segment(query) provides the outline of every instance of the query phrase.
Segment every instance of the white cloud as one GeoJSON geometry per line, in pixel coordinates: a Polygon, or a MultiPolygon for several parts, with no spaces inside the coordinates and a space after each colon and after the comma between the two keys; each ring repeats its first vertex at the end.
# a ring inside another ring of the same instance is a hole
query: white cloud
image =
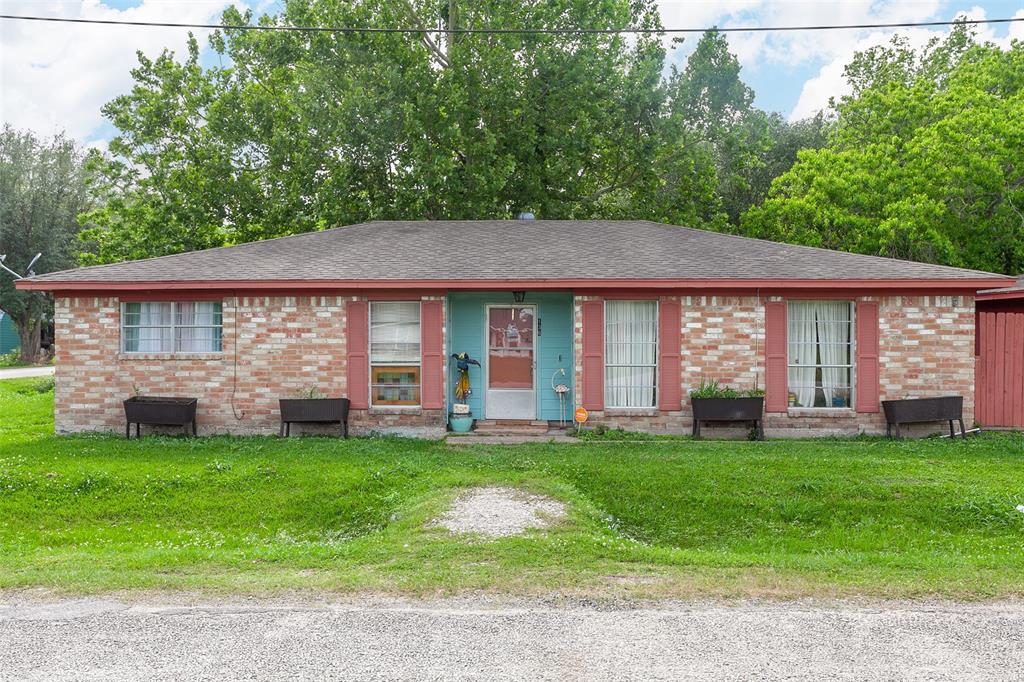
{"type": "MultiPolygon", "coordinates": [[[[920,0],[912,3],[901,0],[798,0],[783,2],[776,0],[734,0],[727,2],[681,2],[677,0],[660,0],[659,5],[665,27],[718,25],[724,27],[767,26],[803,26],[921,21],[935,18],[944,4],[943,0],[920,0]]],[[[837,30],[833,31],[800,31],[769,33],[729,33],[728,38],[733,51],[744,65],[751,66],[758,61],[789,65],[796,65],[846,53],[867,31],[837,30]]],[[[690,47],[697,41],[690,39],[690,47]]]]}
{"type": "MultiPolygon", "coordinates": [[[[1021,40],[1024,41],[1024,21],[1016,23],[1010,25],[1009,34],[1011,39],[1021,40]]],[[[1024,9],[1017,11],[1013,16],[1015,18],[1019,18],[1024,19],[1024,9]]]]}
{"type": "Polygon", "coordinates": [[[828,105],[830,98],[838,99],[850,92],[843,75],[845,65],[849,60],[837,59],[823,66],[818,75],[805,82],[799,98],[788,119],[794,121],[813,116],[823,109],[828,105]]]}
{"type": "MultiPolygon", "coordinates": [[[[855,53],[879,45],[887,44],[898,31],[876,31],[866,36],[860,36],[854,43],[844,44],[843,48],[830,56],[830,60],[821,67],[817,75],[806,81],[797,102],[790,115],[790,120],[796,120],[813,115],[827,106],[830,97],[838,98],[849,93],[849,88],[843,75],[844,66],[852,60],[855,53]]],[[[949,34],[949,27],[937,27],[933,29],[923,28],[900,29],[897,33],[907,39],[911,46],[918,49],[924,47],[933,38],[941,38],[949,34]]],[[[997,38],[994,26],[990,24],[981,24],[975,26],[979,41],[993,42],[1005,49],[1009,48],[1011,39],[1024,34],[1024,22],[1011,25],[1009,36],[997,38]]],[[[984,19],[987,15],[983,8],[974,6],[957,12],[955,16],[963,16],[970,19],[984,19]]],[[[1024,18],[1024,9],[1012,16],[1024,18]]]]}
{"type": "MultiPolygon", "coordinates": [[[[945,0],[920,0],[913,3],[902,0],[798,0],[783,2],[776,0],[734,0],[726,3],[661,0],[659,4],[664,26],[686,26],[717,25],[725,27],[766,26],[808,26],[922,21],[937,18],[945,0]]],[[[745,69],[779,66],[787,72],[798,66],[821,65],[819,74],[807,82],[792,117],[800,117],[811,114],[826,105],[830,96],[843,94],[842,68],[857,49],[888,40],[891,33],[865,30],[728,33],[729,46],[745,69]]],[[[669,58],[682,66],[696,44],[691,38],[683,47],[669,58]]]]}
{"type": "MultiPolygon", "coordinates": [[[[821,67],[817,75],[807,80],[790,115],[790,120],[796,120],[810,116],[827,107],[830,97],[837,99],[850,93],[850,89],[843,74],[846,65],[851,62],[856,52],[864,51],[872,47],[887,44],[891,41],[894,33],[890,31],[876,31],[846,46],[821,67]]],[[[924,47],[931,38],[944,35],[947,31],[922,29],[906,29],[899,32],[902,37],[906,38],[910,46],[916,49],[924,47]]]]}
{"type": "MultiPolygon", "coordinates": [[[[717,25],[724,27],[765,26],[801,26],[917,22],[948,19],[957,14],[979,19],[987,17],[985,10],[979,6],[963,7],[958,11],[950,0],[734,0],[723,2],[660,0],[659,5],[665,27],[684,27],[717,25]]],[[[948,34],[948,28],[879,29],[741,33],[727,33],[730,47],[745,69],[778,67],[787,72],[796,67],[815,67],[818,73],[807,80],[790,115],[793,120],[812,115],[827,106],[830,97],[839,97],[849,92],[842,72],[856,52],[888,42],[896,32],[907,36],[913,46],[922,46],[932,37],[948,34]]],[[[1009,25],[1009,36],[997,38],[994,25],[979,25],[976,30],[980,39],[994,42],[1007,49],[1012,38],[1024,38],[1024,22],[1009,25]]],[[[670,59],[682,67],[697,42],[691,39],[670,55],[670,59]]],[[[1014,17],[1024,17],[1024,10],[1017,10],[1014,17]]]]}
{"type": "MultiPolygon", "coordinates": [[[[132,82],[129,70],[137,64],[136,50],[154,58],[166,47],[182,55],[186,49],[188,30],[174,28],[128,27],[0,20],[0,119],[19,128],[28,128],[47,135],[63,130],[73,137],[83,141],[95,134],[104,122],[100,109],[105,102],[130,89],[132,82]]],[[[185,23],[217,23],[222,10],[231,3],[227,0],[205,0],[188,2],[143,0],[139,6],[122,10],[112,9],[98,0],[75,2],[16,0],[5,0],[3,13],[133,21],[163,21],[185,23]]],[[[201,45],[205,45],[209,31],[193,30],[201,45]]]]}
{"type": "MultiPolygon", "coordinates": [[[[1013,40],[1024,41],[1024,21],[1009,24],[1008,31],[1008,35],[1002,38],[996,38],[992,36],[993,30],[990,28],[980,35],[982,35],[998,45],[1005,50],[1009,49],[1010,45],[1013,40]]],[[[1013,18],[1024,19],[1024,8],[1012,15],[1013,18]]]]}
{"type": "MultiPolygon", "coordinates": [[[[872,2],[865,0],[852,0],[847,2],[810,3],[785,3],[773,4],[770,16],[764,17],[764,23],[776,25],[832,25],[928,21],[937,17],[942,4],[937,0],[927,0],[920,2],[872,2]]],[[[801,31],[771,34],[765,45],[764,57],[769,60],[792,65],[847,54],[854,45],[861,43],[868,30],[842,29],[825,31],[801,31]]]]}
{"type": "MultiPolygon", "coordinates": [[[[109,131],[99,110],[103,104],[132,87],[129,70],[136,65],[137,49],[152,57],[166,47],[181,55],[185,49],[188,31],[180,29],[41,23],[0,20],[0,119],[21,128],[30,128],[47,135],[64,129],[73,137],[104,149],[109,131]]],[[[956,0],[658,0],[665,27],[838,24],[919,21],[951,17],[956,0]]],[[[826,106],[829,97],[845,93],[842,69],[856,51],[889,41],[893,31],[846,30],[825,32],[757,33],[727,33],[731,48],[746,69],[779,67],[789,73],[795,67],[818,70],[805,84],[790,117],[804,117],[826,106]]],[[[221,12],[232,0],[144,0],[136,7],[117,11],[98,0],[1,0],[5,13],[122,20],[144,20],[216,24],[221,12]]],[[[1008,48],[1011,37],[1024,39],[1024,22],[1009,25],[1009,35],[997,39],[995,26],[978,26],[979,35],[1008,48]]],[[[699,38],[690,34],[682,47],[672,52],[669,60],[682,65],[699,38]]],[[[901,31],[920,43],[946,30],[912,29],[901,31]]],[[[233,4],[254,6],[257,12],[275,4],[273,0],[234,0],[233,4]]],[[[984,17],[984,9],[975,6],[965,10],[971,16],[984,17]]],[[[201,45],[205,46],[208,31],[195,30],[201,45]]],[[[1024,9],[1015,8],[1017,17],[1024,17],[1024,9]]]]}

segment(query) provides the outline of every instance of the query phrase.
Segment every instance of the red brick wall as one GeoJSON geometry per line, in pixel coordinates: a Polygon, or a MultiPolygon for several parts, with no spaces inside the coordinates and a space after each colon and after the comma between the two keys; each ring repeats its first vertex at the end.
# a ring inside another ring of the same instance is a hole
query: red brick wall
{"type": "MultiPolygon", "coordinates": [[[[926,296],[881,296],[856,299],[879,301],[880,400],[958,394],[965,397],[965,420],[968,425],[974,420],[974,303],[972,297],[926,296]]],[[[764,299],[757,301],[756,297],[684,296],[680,299],[681,369],[680,381],[683,394],[682,412],[665,412],[654,409],[638,411],[591,411],[589,423],[640,431],[690,432],[692,424],[689,391],[697,387],[703,378],[739,389],[764,388],[764,299]]],[[[768,436],[810,436],[884,432],[885,424],[882,413],[858,413],[852,410],[790,409],[787,413],[767,414],[765,425],[768,436]]],[[[576,314],[577,396],[581,388],[580,361],[582,325],[577,298],[576,314]]],[[[917,427],[910,432],[942,431],[942,425],[917,427]]],[[[718,433],[743,434],[743,429],[708,430],[709,436],[718,433]]]]}
{"type": "MultiPolygon", "coordinates": [[[[119,354],[120,310],[117,298],[61,297],[56,300],[57,374],[55,415],[57,432],[124,429],[122,401],[137,391],[145,395],[198,395],[201,433],[275,433],[279,423],[277,400],[314,387],[327,396],[347,395],[346,303],[349,297],[240,297],[224,299],[223,353],[195,356],[119,354]]],[[[880,399],[951,394],[964,395],[966,422],[974,421],[974,309],[972,297],[885,296],[871,298],[879,302],[880,399]]],[[[637,430],[685,433],[692,428],[688,393],[705,378],[742,389],[764,387],[764,302],[751,297],[678,296],[681,353],[680,386],[684,397],[681,411],[592,411],[591,422],[637,430]]],[[[884,431],[883,415],[840,410],[801,410],[766,416],[768,436],[878,433],[884,431]]],[[[354,411],[350,422],[354,433],[381,431],[440,436],[445,424],[444,410],[378,408],[354,411]]],[[[582,302],[595,298],[579,296],[575,305],[575,397],[582,396],[582,302]]]]}
{"type": "MultiPolygon", "coordinates": [[[[344,397],[347,393],[345,305],[351,298],[335,296],[295,297],[240,297],[223,299],[223,353],[199,355],[120,354],[120,305],[116,298],[57,298],[55,308],[57,359],[55,407],[56,431],[61,432],[120,430],[124,428],[123,400],[137,392],[143,395],[178,395],[199,397],[199,428],[201,433],[275,433],[279,425],[278,399],[315,388],[328,397],[344,397]]],[[[444,431],[444,410],[378,408],[354,411],[349,418],[353,434],[378,430],[436,436],[444,431]]],[[[312,427],[305,430],[337,432],[331,427],[312,427]]],[[[297,424],[292,433],[304,431],[297,424]]]]}

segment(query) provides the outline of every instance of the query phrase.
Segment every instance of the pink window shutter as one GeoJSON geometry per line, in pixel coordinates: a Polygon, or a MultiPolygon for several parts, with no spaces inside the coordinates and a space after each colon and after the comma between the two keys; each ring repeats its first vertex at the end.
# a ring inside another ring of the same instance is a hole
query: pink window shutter
{"type": "Polygon", "coordinates": [[[347,346],[347,369],[348,397],[351,402],[351,409],[367,409],[369,401],[369,367],[368,354],[369,348],[368,305],[367,301],[350,301],[347,306],[347,324],[346,328],[347,346]]]}
{"type": "Polygon", "coordinates": [[[858,301],[856,307],[856,412],[877,413],[880,409],[879,330],[879,304],[874,301],[858,301]]]}
{"type": "Polygon", "coordinates": [[[603,410],[604,406],[604,306],[603,301],[587,301],[582,304],[582,405],[589,410],[603,410]]]}
{"type": "Polygon", "coordinates": [[[659,332],[658,345],[659,349],[658,406],[661,411],[680,411],[682,395],[681,380],[681,341],[680,337],[681,319],[681,307],[678,300],[670,299],[662,299],[659,305],[659,332]]]}
{"type": "Polygon", "coordinates": [[[787,305],[785,301],[770,301],[765,304],[765,366],[766,370],[765,383],[765,412],[784,413],[788,408],[787,345],[787,305]]]}
{"type": "Polygon", "coordinates": [[[443,352],[443,301],[429,300],[421,303],[421,352],[422,358],[421,381],[421,404],[424,409],[443,409],[443,375],[444,371],[443,352]]]}

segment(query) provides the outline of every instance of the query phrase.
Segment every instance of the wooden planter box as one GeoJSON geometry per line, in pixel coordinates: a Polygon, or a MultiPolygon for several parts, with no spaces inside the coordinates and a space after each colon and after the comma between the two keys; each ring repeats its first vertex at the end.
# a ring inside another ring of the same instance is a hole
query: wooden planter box
{"type": "Polygon", "coordinates": [[[281,419],[280,436],[290,436],[290,424],[295,423],[339,423],[342,428],[342,436],[348,438],[348,418],[350,407],[350,400],[346,398],[314,398],[310,399],[279,399],[281,419]]]}
{"type": "Polygon", "coordinates": [[[966,437],[963,419],[963,396],[942,396],[944,397],[881,401],[887,424],[887,435],[892,438],[892,427],[895,426],[896,438],[901,438],[900,424],[917,423],[940,421],[949,421],[950,436],[955,436],[953,421],[959,421],[961,434],[966,437]]]}
{"type": "Polygon", "coordinates": [[[764,397],[744,397],[742,398],[691,398],[693,413],[693,434],[696,438],[700,438],[701,422],[706,421],[733,422],[752,422],[757,431],[758,439],[764,439],[763,424],[764,397]]]}
{"type": "Polygon", "coordinates": [[[141,424],[162,426],[171,425],[182,426],[186,428],[191,424],[193,436],[197,433],[196,417],[198,398],[146,396],[134,396],[123,401],[126,418],[126,437],[130,438],[132,424],[136,424],[136,437],[140,436],[140,428],[141,424]]]}

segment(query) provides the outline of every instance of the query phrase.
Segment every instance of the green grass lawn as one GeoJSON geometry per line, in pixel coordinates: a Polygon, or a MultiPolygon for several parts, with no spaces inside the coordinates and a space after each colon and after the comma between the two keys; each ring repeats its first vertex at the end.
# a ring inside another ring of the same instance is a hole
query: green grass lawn
{"type": "Polygon", "coordinates": [[[117,436],[52,436],[52,393],[37,379],[0,381],[0,589],[38,586],[81,592],[133,589],[183,589],[261,593],[292,589],[371,590],[422,594],[480,590],[650,597],[831,595],[990,597],[1024,594],[1024,515],[1014,509],[1024,502],[1024,436],[994,433],[965,441],[933,440],[893,443],[875,439],[752,442],[596,441],[576,445],[466,446],[403,439],[149,438],[127,442],[117,436]],[[570,517],[553,530],[489,542],[451,536],[429,524],[463,487],[497,483],[520,486],[568,502],[570,517]]]}
{"type": "Polygon", "coordinates": [[[19,359],[18,353],[14,352],[7,354],[0,354],[0,369],[26,368],[33,367],[46,366],[46,363],[35,363],[25,362],[19,359]]]}

